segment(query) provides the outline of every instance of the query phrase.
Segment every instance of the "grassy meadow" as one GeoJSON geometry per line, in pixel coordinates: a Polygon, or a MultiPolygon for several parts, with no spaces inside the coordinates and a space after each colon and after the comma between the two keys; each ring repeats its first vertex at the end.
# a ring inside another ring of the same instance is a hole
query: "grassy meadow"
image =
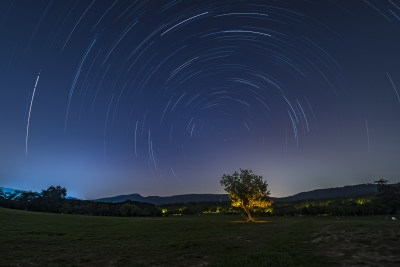
{"type": "Polygon", "coordinates": [[[296,266],[361,265],[400,266],[400,222],[387,219],[383,216],[369,217],[344,217],[339,220],[334,217],[276,217],[260,218],[258,223],[245,223],[242,217],[230,216],[192,216],[139,218],[125,217],[102,217],[31,212],[0,208],[0,266],[165,266],[296,266]]]}

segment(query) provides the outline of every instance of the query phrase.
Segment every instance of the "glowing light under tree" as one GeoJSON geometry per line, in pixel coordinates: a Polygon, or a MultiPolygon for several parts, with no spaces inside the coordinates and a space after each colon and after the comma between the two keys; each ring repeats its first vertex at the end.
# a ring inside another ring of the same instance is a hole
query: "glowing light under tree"
{"type": "Polygon", "coordinates": [[[252,222],[254,221],[251,215],[253,208],[267,208],[271,206],[272,202],[269,197],[270,193],[267,189],[268,185],[261,176],[255,174],[250,170],[240,169],[240,173],[234,171],[233,175],[228,175],[224,174],[221,179],[220,183],[225,187],[225,191],[229,194],[229,196],[232,201],[232,206],[241,208],[246,213],[248,218],[248,222],[252,222]]]}

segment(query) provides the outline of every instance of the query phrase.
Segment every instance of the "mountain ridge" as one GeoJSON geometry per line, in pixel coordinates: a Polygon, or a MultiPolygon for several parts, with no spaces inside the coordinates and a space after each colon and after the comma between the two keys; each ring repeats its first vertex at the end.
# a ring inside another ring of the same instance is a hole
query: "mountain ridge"
{"type": "Polygon", "coordinates": [[[230,201],[228,194],[187,194],[168,196],[163,197],[161,196],[150,196],[144,197],[137,193],[132,194],[120,195],[117,196],[97,199],[93,199],[92,201],[99,202],[122,202],[128,200],[143,202],[146,202],[158,205],[162,204],[177,203],[184,202],[182,203],[195,202],[205,202],[212,201],[216,202],[221,201],[230,201]]]}
{"type": "MultiPolygon", "coordinates": [[[[366,183],[364,184],[350,185],[339,187],[335,187],[318,189],[302,192],[286,197],[271,197],[272,200],[276,202],[286,202],[307,200],[324,199],[334,198],[355,197],[368,194],[375,193],[377,192],[377,188],[376,184],[366,183]]],[[[95,199],[90,199],[91,201],[98,202],[122,202],[128,200],[151,203],[157,205],[176,203],[201,202],[213,202],[230,201],[228,194],[186,194],[167,196],[149,196],[145,197],[137,193],[127,194],[101,198],[95,199]]],[[[20,190],[2,187],[0,187],[4,193],[17,191],[24,192],[26,190],[20,190]]],[[[391,184],[391,185],[400,186],[400,183],[391,184]]],[[[75,199],[77,198],[68,196],[66,198],[75,199]]]]}
{"type": "MultiPolygon", "coordinates": [[[[337,198],[346,197],[354,197],[377,192],[377,186],[374,184],[368,183],[366,184],[350,185],[339,187],[325,188],[302,192],[286,197],[271,197],[271,199],[277,202],[284,202],[297,201],[311,199],[337,198]]],[[[158,205],[163,204],[177,203],[181,202],[185,203],[192,202],[201,202],[212,201],[216,202],[221,201],[230,201],[228,194],[187,194],[168,196],[164,197],[158,196],[150,196],[144,197],[139,194],[135,193],[133,194],[128,194],[96,199],[92,199],[92,201],[101,202],[121,202],[128,200],[143,202],[147,202],[158,205]]],[[[400,186],[400,183],[395,184],[400,186]]]]}

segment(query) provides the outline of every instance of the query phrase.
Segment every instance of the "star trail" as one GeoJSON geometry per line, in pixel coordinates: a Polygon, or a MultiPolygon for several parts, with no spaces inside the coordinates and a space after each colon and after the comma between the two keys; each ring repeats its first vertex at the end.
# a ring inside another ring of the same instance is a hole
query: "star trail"
{"type": "Polygon", "coordinates": [[[318,188],[370,182],[383,178],[394,182],[399,181],[400,165],[400,100],[397,88],[400,83],[400,1],[390,0],[319,1],[307,0],[244,1],[236,0],[208,1],[185,0],[163,1],[90,0],[86,1],[6,0],[0,2],[0,80],[0,186],[38,191],[50,185],[66,186],[70,194],[83,198],[92,198],[118,194],[168,195],[190,193],[222,193],[218,178],[241,168],[250,169],[267,178],[273,196],[283,196],[318,188]]]}

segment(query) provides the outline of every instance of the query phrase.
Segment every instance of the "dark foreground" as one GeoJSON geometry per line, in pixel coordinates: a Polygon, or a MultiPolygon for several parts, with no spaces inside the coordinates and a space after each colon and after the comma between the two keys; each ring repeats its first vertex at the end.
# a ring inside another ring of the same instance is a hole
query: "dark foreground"
{"type": "Polygon", "coordinates": [[[380,217],[346,217],[339,220],[333,217],[283,217],[263,218],[264,222],[254,223],[243,223],[241,217],[227,216],[134,218],[98,217],[27,212],[0,208],[0,266],[71,266],[240,266],[325,266],[329,265],[354,266],[400,266],[400,222],[380,217]]]}

